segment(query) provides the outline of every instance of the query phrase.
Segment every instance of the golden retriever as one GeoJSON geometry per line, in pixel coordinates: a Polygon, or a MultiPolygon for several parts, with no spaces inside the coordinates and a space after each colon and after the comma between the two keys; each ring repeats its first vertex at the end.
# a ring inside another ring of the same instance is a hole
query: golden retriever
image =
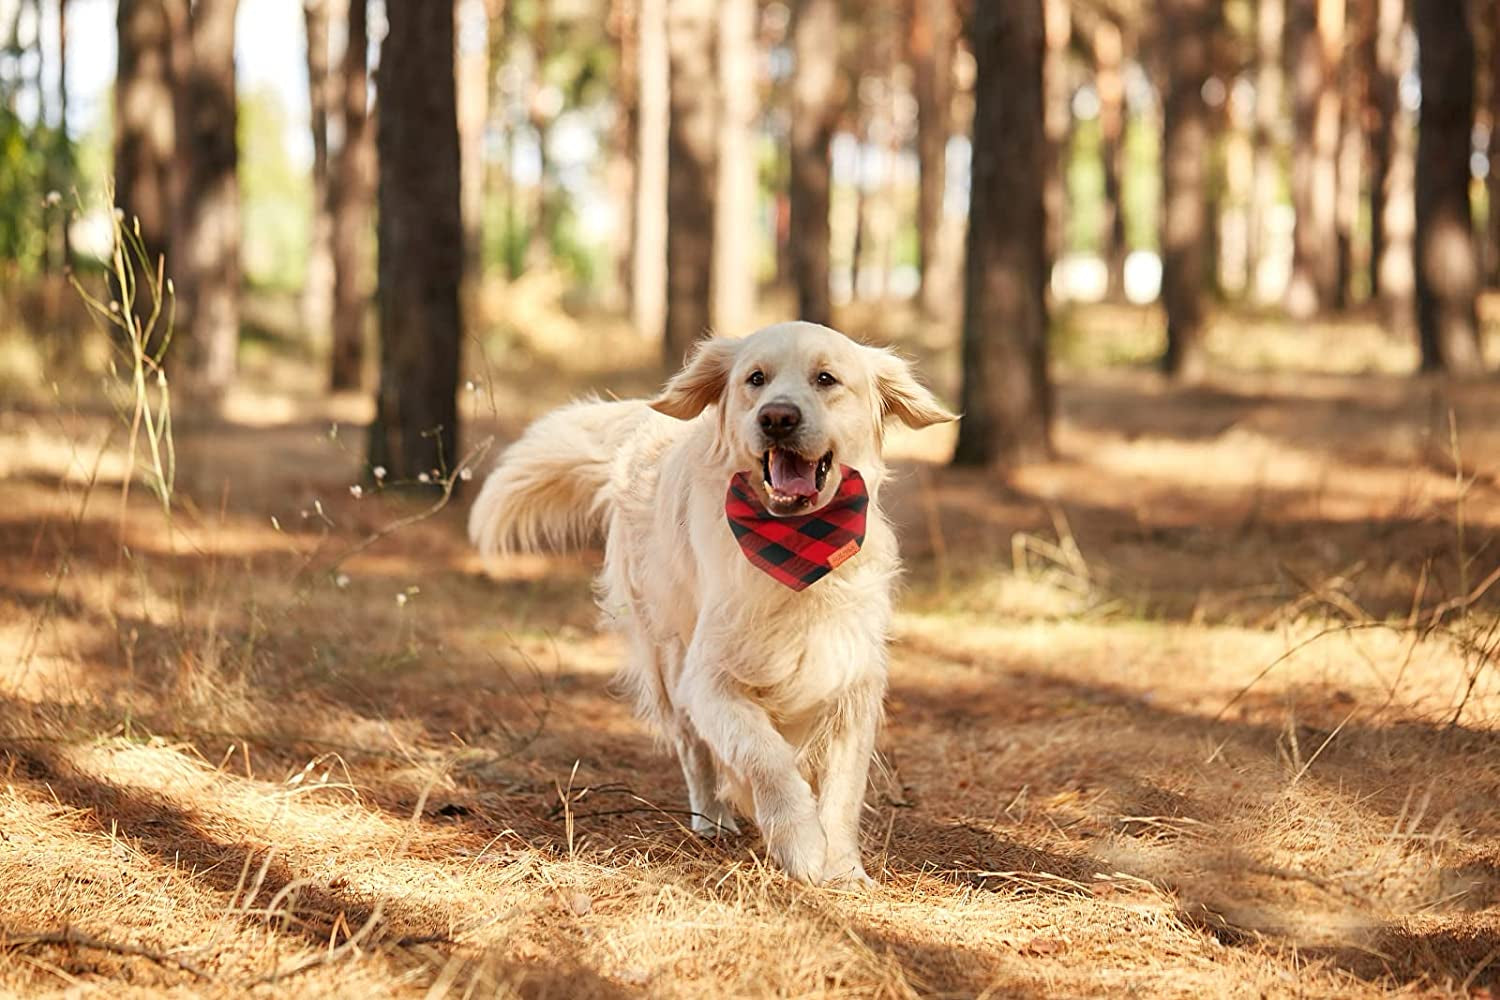
{"type": "Polygon", "coordinates": [[[469,536],[484,554],[565,544],[602,528],[606,554],[597,589],[605,617],[628,634],[631,653],[621,673],[640,713],[674,749],[686,781],[694,830],[706,835],[737,830],[734,813],[754,817],[772,858],[793,878],[815,883],[869,884],[859,852],[859,824],[887,680],[886,648],[899,561],[894,533],[880,511],[884,425],[894,419],[916,428],[953,419],[895,353],[858,344],[826,326],[797,322],[773,325],[742,339],[705,339],[655,400],[576,403],[540,418],[503,454],[470,511],[469,536]],[[834,498],[858,494],[864,537],[823,564],[827,576],[799,590],[750,561],[726,515],[727,491],[735,476],[755,494],[739,500],[769,520],[772,531],[831,515],[834,498]]]}

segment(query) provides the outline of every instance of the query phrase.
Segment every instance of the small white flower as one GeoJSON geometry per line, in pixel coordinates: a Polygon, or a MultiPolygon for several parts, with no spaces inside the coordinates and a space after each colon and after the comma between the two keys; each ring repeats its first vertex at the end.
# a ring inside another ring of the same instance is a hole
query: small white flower
{"type": "Polygon", "coordinates": [[[307,509],[303,509],[299,511],[299,513],[301,518],[305,520],[311,516],[311,511],[307,509]]]}
{"type": "Polygon", "coordinates": [[[120,302],[112,300],[109,304],[110,312],[118,314],[121,310],[120,302]]]}
{"type": "Polygon", "coordinates": [[[349,487],[350,495],[356,499],[362,498],[363,490],[362,486],[358,484],[354,484],[349,487]]]}
{"type": "Polygon", "coordinates": [[[377,465],[372,470],[372,474],[376,480],[383,481],[388,473],[384,466],[377,465]]]}
{"type": "Polygon", "coordinates": [[[45,200],[46,206],[56,206],[61,202],[62,198],[61,194],[57,190],[52,190],[47,193],[45,200]]]}
{"type": "Polygon", "coordinates": [[[400,606],[405,606],[408,601],[408,595],[403,592],[396,594],[396,603],[400,606]]]}
{"type": "Polygon", "coordinates": [[[339,573],[335,578],[336,586],[341,589],[344,589],[348,587],[350,583],[350,577],[345,573],[339,573]]]}
{"type": "Polygon", "coordinates": [[[276,516],[272,515],[270,519],[273,529],[279,532],[283,530],[279,521],[276,516]]]}
{"type": "Polygon", "coordinates": [[[473,469],[466,467],[460,471],[460,478],[465,481],[471,480],[473,476],[473,469]]]}
{"type": "Polygon", "coordinates": [[[430,478],[428,473],[423,473],[419,474],[418,479],[419,483],[426,484],[430,482],[430,478]]]}
{"type": "Polygon", "coordinates": [[[123,221],[125,217],[123,210],[117,207],[113,211],[114,219],[123,221]]]}
{"type": "Polygon", "coordinates": [[[478,388],[478,383],[473,379],[466,381],[465,386],[466,391],[472,392],[476,392],[478,388]]]}

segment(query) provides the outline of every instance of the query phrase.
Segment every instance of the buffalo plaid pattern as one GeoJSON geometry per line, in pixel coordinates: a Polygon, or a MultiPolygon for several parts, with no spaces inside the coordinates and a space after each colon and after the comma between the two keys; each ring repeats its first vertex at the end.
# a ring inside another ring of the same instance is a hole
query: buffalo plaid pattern
{"type": "Polygon", "coordinates": [[[801,592],[857,553],[864,540],[869,497],[863,479],[857,471],[841,465],[842,481],[833,499],[822,509],[803,516],[777,517],[765,509],[753,489],[747,473],[741,472],[732,477],[726,499],[726,516],[738,542],[750,562],[782,584],[801,592]]]}

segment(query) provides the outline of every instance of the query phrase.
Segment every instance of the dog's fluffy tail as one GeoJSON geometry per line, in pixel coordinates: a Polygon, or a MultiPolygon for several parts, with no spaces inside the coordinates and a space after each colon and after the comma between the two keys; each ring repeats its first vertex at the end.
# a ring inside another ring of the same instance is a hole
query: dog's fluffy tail
{"type": "Polygon", "coordinates": [[[470,538],[484,555],[567,546],[600,526],[609,504],[611,469],[622,445],[651,411],[640,401],[610,402],[588,401],[567,406],[536,421],[504,452],[471,508],[468,527],[470,538]]]}

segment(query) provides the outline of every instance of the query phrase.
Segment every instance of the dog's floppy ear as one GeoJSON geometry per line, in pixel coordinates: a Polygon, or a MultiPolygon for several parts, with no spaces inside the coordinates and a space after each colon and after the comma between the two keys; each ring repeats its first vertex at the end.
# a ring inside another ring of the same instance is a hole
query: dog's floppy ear
{"type": "Polygon", "coordinates": [[[915,429],[958,419],[956,415],[944,408],[927,388],[918,382],[908,361],[889,350],[875,350],[874,383],[882,419],[896,419],[915,429]]]}
{"type": "Polygon", "coordinates": [[[661,393],[648,403],[654,410],[677,419],[688,420],[697,416],[708,406],[718,401],[726,386],[729,373],[740,345],[740,340],[710,338],[699,341],[685,366],[669,380],[661,393]]]}

